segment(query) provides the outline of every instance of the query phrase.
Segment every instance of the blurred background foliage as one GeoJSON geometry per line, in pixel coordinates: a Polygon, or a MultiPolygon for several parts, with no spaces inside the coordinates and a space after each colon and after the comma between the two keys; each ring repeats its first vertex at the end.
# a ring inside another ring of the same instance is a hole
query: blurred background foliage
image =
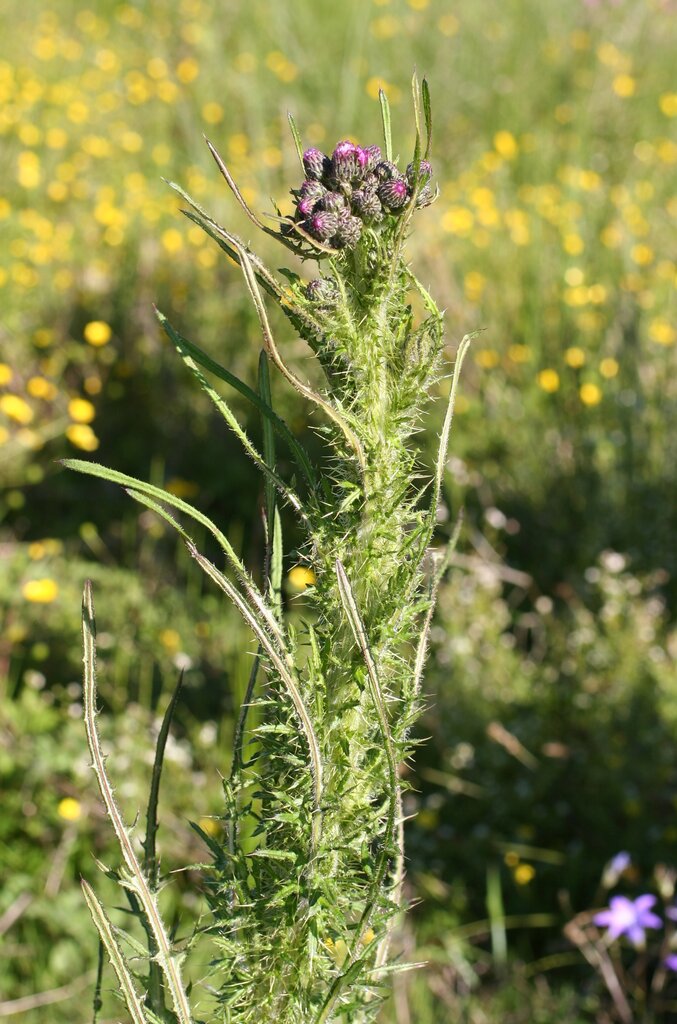
{"type": "MultiPolygon", "coordinates": [[[[80,710],[79,600],[83,578],[94,578],[100,634],[102,720],[113,774],[130,821],[143,807],[156,725],[181,668],[187,685],[167,760],[161,837],[165,869],[197,863],[203,854],[187,820],[212,828],[252,640],[161,525],[109,485],[68,475],[55,460],[78,453],[169,487],[219,520],[253,569],[261,560],[260,481],[156,329],[152,302],[231,370],[253,382],[260,342],[238,275],[208,238],[179,216],[176,198],[161,178],[178,180],[223,223],[250,235],[206,151],[203,132],[223,151],[248,201],[258,210],[286,209],[299,171],[285,116],[292,109],[307,144],[329,147],[348,134],[365,144],[378,140],[378,88],[388,89],[400,153],[406,158],[413,142],[408,86],[413,65],[428,76],[433,96],[438,204],[419,215],[410,250],[418,274],[447,309],[449,358],[464,332],[482,327],[458,405],[440,534],[464,504],[467,518],[459,554],[442,592],[427,683],[429,699],[408,807],[409,895],[418,903],[400,939],[402,958],[429,966],[399,977],[384,1020],[403,1024],[609,1020],[597,983],[561,934],[565,920],[597,899],[603,864],[620,849],[631,850],[634,866],[623,879],[629,893],[647,882],[656,863],[677,864],[675,561],[675,237],[677,4],[655,0],[542,3],[537,0],[322,0],[314,5],[235,0],[100,0],[95,4],[25,0],[0,14],[0,128],[4,185],[0,191],[0,707],[1,1015],[34,1023],[88,1022],[96,944],[77,878],[98,876],[92,857],[114,856],[87,764],[80,710]]],[[[323,447],[306,408],[276,381],[275,404],[320,459],[323,447]]],[[[187,872],[167,893],[183,935],[201,912],[187,872]]],[[[287,595],[292,615],[304,581],[293,573],[293,524],[287,522],[287,595]]],[[[443,405],[439,401],[421,439],[422,463],[429,465],[443,405]]],[[[309,353],[278,324],[289,359],[312,375],[309,353]]],[[[283,256],[261,237],[255,243],[275,267],[283,256]]],[[[252,411],[230,397],[253,434],[259,429],[252,411]]]]}

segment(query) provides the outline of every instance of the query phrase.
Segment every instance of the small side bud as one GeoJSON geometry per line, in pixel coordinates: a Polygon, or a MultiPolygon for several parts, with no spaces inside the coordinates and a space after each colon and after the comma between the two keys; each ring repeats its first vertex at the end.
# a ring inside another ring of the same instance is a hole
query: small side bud
{"type": "MultiPolygon", "coordinates": [[[[428,160],[422,159],[419,166],[418,181],[423,185],[427,184],[430,180],[433,172],[432,165],[428,160]]],[[[406,169],[406,177],[409,184],[413,187],[416,182],[415,165],[411,162],[406,169]]]]}

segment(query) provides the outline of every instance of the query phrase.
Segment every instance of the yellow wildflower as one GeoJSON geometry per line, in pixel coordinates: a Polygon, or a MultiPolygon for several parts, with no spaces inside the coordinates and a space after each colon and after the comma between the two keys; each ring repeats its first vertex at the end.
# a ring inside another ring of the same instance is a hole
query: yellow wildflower
{"type": "Polygon", "coordinates": [[[85,424],[74,423],[70,425],[65,432],[67,439],[76,447],[89,452],[96,450],[99,446],[99,440],[90,426],[85,424]]]}
{"type": "Polygon", "coordinates": [[[22,586],[22,596],[27,600],[34,603],[45,604],[53,602],[58,595],[59,589],[56,581],[49,577],[45,577],[28,581],[22,586]]]}
{"type": "Polygon", "coordinates": [[[0,386],[3,386],[11,382],[13,376],[13,372],[10,366],[4,363],[0,363],[0,386]]]}
{"type": "Polygon", "coordinates": [[[290,570],[287,578],[290,585],[295,589],[300,590],[304,590],[308,587],[314,585],[316,581],[315,573],[310,569],[304,566],[297,565],[290,570]]]}
{"type": "Polygon", "coordinates": [[[677,117],[677,93],[666,93],[660,96],[659,101],[660,111],[667,117],[677,117]]]}
{"type": "Polygon", "coordinates": [[[23,425],[26,425],[32,422],[34,415],[33,411],[26,401],[19,396],[12,394],[5,394],[0,397],[0,411],[13,420],[23,425]]]}
{"type": "Polygon", "coordinates": [[[619,371],[619,364],[617,360],[611,357],[605,357],[600,363],[599,369],[601,375],[605,378],[610,379],[616,376],[619,371]]]}
{"type": "Polygon", "coordinates": [[[586,356],[584,350],[579,347],[575,346],[567,349],[565,353],[565,360],[568,365],[573,368],[580,368],[585,364],[586,356]]]}
{"type": "Polygon", "coordinates": [[[520,864],[515,867],[513,874],[515,881],[518,885],[527,885],[532,881],[536,873],[534,867],[528,864],[520,864]]]}
{"type": "Polygon", "coordinates": [[[76,422],[85,424],[91,422],[95,416],[95,408],[93,404],[85,399],[79,398],[75,398],[70,400],[67,407],[70,418],[76,422]]]}
{"type": "Polygon", "coordinates": [[[623,73],[614,77],[612,85],[615,93],[622,98],[628,98],[634,95],[636,90],[636,80],[629,74],[623,73]]]}
{"type": "Polygon", "coordinates": [[[581,386],[579,393],[580,399],[585,406],[594,406],[599,404],[603,397],[602,392],[598,385],[591,383],[586,383],[581,386]]]}
{"type": "Polygon", "coordinates": [[[493,142],[496,152],[502,157],[507,160],[511,160],[515,158],[518,152],[518,145],[514,135],[510,131],[504,130],[500,130],[494,136],[493,142]]]}
{"type": "Polygon", "coordinates": [[[666,346],[673,345],[677,339],[677,331],[674,325],[664,318],[655,318],[650,322],[648,334],[651,339],[658,344],[666,346]]]}
{"type": "Polygon", "coordinates": [[[555,369],[547,368],[539,372],[537,379],[539,386],[548,393],[554,393],[559,389],[560,383],[559,375],[555,369]]]}
{"type": "Polygon", "coordinates": [[[83,332],[85,340],[91,345],[97,347],[103,346],[109,342],[112,336],[112,332],[111,328],[106,322],[97,320],[87,323],[83,332]]]}
{"type": "Polygon", "coordinates": [[[81,804],[77,799],[70,797],[64,797],[59,803],[57,807],[57,812],[60,817],[69,822],[77,821],[81,817],[82,811],[81,804]]]}
{"type": "Polygon", "coordinates": [[[179,650],[181,642],[180,634],[175,629],[167,628],[160,632],[159,637],[161,643],[168,651],[173,653],[179,650]]]}

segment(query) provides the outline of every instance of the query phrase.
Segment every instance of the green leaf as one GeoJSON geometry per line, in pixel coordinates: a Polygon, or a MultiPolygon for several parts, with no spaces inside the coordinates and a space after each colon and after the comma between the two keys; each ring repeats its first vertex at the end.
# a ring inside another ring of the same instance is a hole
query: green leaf
{"type": "Polygon", "coordinates": [[[291,112],[288,112],[287,117],[291,132],[293,137],[301,168],[303,169],[303,145],[295,121],[291,112]]]}
{"type": "Polygon", "coordinates": [[[422,81],[422,98],[423,108],[426,130],[426,147],[424,155],[427,159],[430,153],[432,138],[432,116],[430,94],[428,83],[425,76],[422,81]]]}
{"type": "Polygon", "coordinates": [[[200,348],[180,334],[160,311],[156,309],[156,315],[161,325],[182,356],[190,356],[198,364],[231,386],[253,404],[259,411],[265,420],[288,445],[301,473],[311,489],[315,489],[317,482],[309,457],[302,446],[293,435],[286,424],[273,410],[263,397],[241,380],[214,360],[200,348]]]}
{"type": "Polygon", "coordinates": [[[381,111],[384,139],[385,157],[387,161],[392,161],[392,141],[391,118],[390,109],[387,97],[383,89],[379,89],[379,100],[381,111]]]}

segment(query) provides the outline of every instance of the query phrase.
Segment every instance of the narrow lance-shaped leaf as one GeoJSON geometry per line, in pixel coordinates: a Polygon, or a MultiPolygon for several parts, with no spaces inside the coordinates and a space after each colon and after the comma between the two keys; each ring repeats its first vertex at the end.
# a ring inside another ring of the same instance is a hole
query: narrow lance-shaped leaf
{"type": "Polygon", "coordinates": [[[179,959],[174,953],[154,895],[139,862],[130,837],[116,803],[106,769],[96,722],[96,632],[91,580],[85,582],[82,611],[84,680],[83,693],[84,716],[88,742],[93,767],[107,814],[115,832],[122,857],[129,876],[126,883],[138,898],[157,947],[157,960],[162,970],[177,1018],[178,1024],[192,1024],[192,1017],[181,975],[179,959]]]}
{"type": "Polygon", "coordinates": [[[391,161],[393,157],[392,138],[391,117],[389,103],[386,94],[383,89],[379,89],[379,100],[381,112],[384,140],[385,156],[386,160],[391,161]]]}
{"type": "Polygon", "coordinates": [[[428,83],[425,76],[422,81],[422,98],[423,108],[426,130],[426,146],[424,155],[427,159],[431,151],[432,134],[432,114],[430,94],[428,83]]]}
{"type": "Polygon", "coordinates": [[[293,116],[289,111],[287,117],[294,143],[301,167],[303,170],[303,147],[300,135],[293,116]]]}
{"type": "Polygon", "coordinates": [[[254,405],[260,412],[265,422],[269,423],[278,435],[289,447],[299,469],[310,487],[314,490],[316,485],[315,474],[308,455],[283,421],[256,391],[214,360],[198,346],[191,342],[178,332],[160,311],[156,309],[156,315],[163,329],[182,355],[188,355],[203,368],[231,386],[254,405]]]}
{"type": "Polygon", "coordinates": [[[311,719],[300,692],[288,652],[282,653],[261,626],[242,596],[229,581],[193,544],[189,544],[189,551],[205,572],[228,596],[252,630],[266,652],[283,682],[290,697],[305,736],[309,751],[314,784],[314,807],[311,842],[313,849],[317,846],[321,825],[321,803],[323,788],[323,769],[320,748],[311,719]]]}
{"type": "Polygon", "coordinates": [[[93,920],[99,934],[101,942],[107,953],[110,962],[117,977],[123,999],[131,1018],[133,1024],[148,1024],[144,1013],[142,1001],[137,991],[133,977],[119,943],[112,924],[90,885],[83,879],[81,883],[82,890],[93,920]]]}
{"type": "Polygon", "coordinates": [[[178,497],[163,489],[97,463],[74,459],[60,460],[65,467],[118,484],[146,497],[157,504],[150,505],[170,523],[177,531],[182,532],[175,520],[157,503],[166,504],[187,515],[207,528],[219,544],[249,598],[255,605],[262,619],[274,635],[280,635],[279,624],[267,606],[261,593],[225,536],[208,517],[178,497]]]}

